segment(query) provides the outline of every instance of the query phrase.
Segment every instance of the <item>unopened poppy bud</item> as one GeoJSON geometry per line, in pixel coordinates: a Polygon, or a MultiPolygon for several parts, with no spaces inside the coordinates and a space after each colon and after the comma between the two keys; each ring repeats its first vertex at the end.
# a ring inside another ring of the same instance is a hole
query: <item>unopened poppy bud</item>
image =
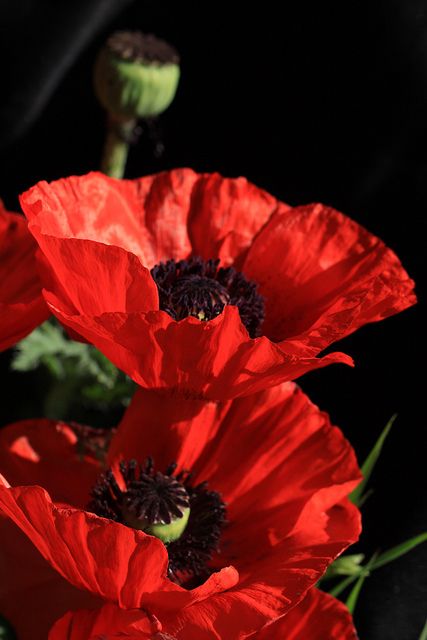
{"type": "Polygon", "coordinates": [[[345,575],[347,576],[359,574],[361,570],[361,566],[364,559],[364,554],[349,554],[337,558],[328,568],[324,578],[330,578],[345,575]]]}
{"type": "Polygon", "coordinates": [[[95,88],[99,101],[109,113],[118,119],[128,120],[158,116],[171,104],[176,92],[180,75],[179,56],[176,50],[166,42],[157,38],[153,35],[145,35],[139,32],[117,32],[110,37],[98,57],[95,67],[95,88]]]}
{"type": "Polygon", "coordinates": [[[158,117],[172,102],[176,93],[180,75],[179,56],[176,50],[166,42],[151,35],[145,35],[139,32],[129,32],[121,31],[113,34],[100,52],[95,65],[94,82],[96,96],[109,115],[109,129],[103,156],[102,171],[113,177],[123,177],[130,142],[136,140],[138,136],[137,120],[158,117]]]}

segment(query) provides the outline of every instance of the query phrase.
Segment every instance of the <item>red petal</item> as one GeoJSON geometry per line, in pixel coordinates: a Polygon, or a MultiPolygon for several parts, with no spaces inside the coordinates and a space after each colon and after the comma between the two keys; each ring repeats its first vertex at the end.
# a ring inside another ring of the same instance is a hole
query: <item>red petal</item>
{"type": "Polygon", "coordinates": [[[70,508],[60,508],[51,502],[47,493],[38,486],[7,488],[0,486],[0,509],[20,527],[51,565],[71,583],[96,595],[126,607],[139,607],[143,593],[165,588],[172,584],[165,579],[168,559],[164,545],[157,539],[111,521],[105,520],[89,513],[70,508]]]}
{"type": "Polygon", "coordinates": [[[315,583],[335,557],[358,538],[360,531],[359,511],[344,498],[360,481],[361,476],[353,450],[339,429],[331,426],[327,415],[321,412],[294,384],[288,383],[269,390],[217,406],[193,401],[194,411],[190,411],[192,402],[153,392],[139,392],[118,430],[115,454],[142,459],[151,454],[165,465],[176,459],[180,468],[191,469],[195,483],[207,480],[210,488],[221,493],[227,505],[229,524],[223,534],[220,553],[214,561],[217,567],[232,563],[240,573],[239,583],[228,591],[203,600],[200,606],[184,612],[180,618],[185,621],[185,633],[194,625],[194,639],[203,630],[208,638],[213,624],[220,637],[239,638],[256,630],[273,618],[281,615],[300,600],[305,591],[315,583]],[[172,435],[165,456],[161,450],[161,442],[167,435],[169,423],[172,435]],[[231,624],[223,611],[238,621],[227,636],[227,624],[231,624]]]}
{"type": "Polygon", "coordinates": [[[134,458],[141,461],[150,455],[154,460],[157,468],[162,469],[175,461],[180,469],[192,469],[207,445],[215,436],[220,426],[224,409],[215,403],[202,400],[186,399],[181,394],[167,395],[159,392],[139,389],[135,394],[122,420],[109,448],[109,461],[112,465],[116,460],[134,458]]]}
{"type": "MultiPolygon", "coordinates": [[[[196,466],[199,481],[207,480],[218,491],[222,493],[228,505],[230,519],[244,528],[252,522],[253,526],[263,528],[263,520],[268,512],[286,504],[292,507],[292,513],[297,516],[308,501],[322,493],[322,508],[327,509],[341,500],[360,482],[361,477],[354,451],[339,429],[331,426],[328,415],[320,411],[294,383],[285,383],[269,390],[233,401],[224,415],[221,429],[196,466]]],[[[290,513],[282,516],[282,526],[293,527],[290,513]]]]}
{"type": "Polygon", "coordinates": [[[265,296],[267,315],[264,327],[266,334],[276,341],[292,338],[292,342],[306,355],[314,355],[334,341],[347,335],[366,323],[376,321],[398,312],[415,303],[414,284],[402,267],[396,255],[377,238],[341,213],[319,204],[292,209],[274,216],[254,241],[243,267],[245,274],[259,284],[261,293],[265,296]]]}
{"type": "Polygon", "coordinates": [[[71,608],[96,606],[99,602],[87,592],[78,590],[53,570],[23,533],[10,521],[0,517],[0,537],[1,541],[0,560],[0,612],[11,624],[19,639],[46,640],[50,628],[56,619],[71,608]]]}
{"type": "MultiPolygon", "coordinates": [[[[243,631],[241,621],[233,616],[234,612],[228,614],[229,624],[219,634],[217,623],[227,611],[226,607],[207,623],[201,617],[200,606],[190,607],[163,626],[162,631],[156,629],[155,622],[151,621],[142,611],[136,610],[124,611],[113,605],[109,604],[97,610],[70,612],[55,624],[49,636],[49,640],[93,640],[101,636],[107,640],[123,637],[131,639],[142,638],[160,640],[174,637],[178,640],[238,640],[247,636],[243,631]],[[174,632],[173,637],[168,632],[174,632]]],[[[307,594],[303,601],[285,615],[267,626],[261,631],[250,636],[257,640],[277,640],[282,637],[291,640],[358,640],[351,616],[343,604],[325,593],[313,588],[307,594]]]]}
{"type": "Polygon", "coordinates": [[[178,169],[134,180],[116,180],[95,172],[81,177],[75,176],[50,183],[40,182],[21,196],[21,203],[36,236],[47,235],[65,239],[80,238],[120,247],[138,256],[149,269],[161,260],[186,258],[190,253],[206,258],[219,257],[225,263],[240,262],[254,236],[276,209],[287,210],[286,206],[242,178],[228,179],[215,174],[197,174],[189,169],[178,169]]]}
{"type": "Polygon", "coordinates": [[[111,247],[98,243],[84,240],[62,239],[42,235],[36,236],[43,252],[40,256],[40,269],[43,279],[44,286],[47,291],[55,291],[61,307],[72,314],[77,313],[96,315],[103,312],[146,312],[158,308],[158,290],[149,272],[136,256],[117,247],[111,247]]]}
{"type": "Polygon", "coordinates": [[[77,445],[78,439],[72,427],[60,422],[44,419],[38,420],[26,420],[9,425],[0,430],[0,470],[10,484],[14,485],[31,484],[43,486],[53,496],[54,500],[81,507],[85,506],[89,500],[89,493],[101,471],[100,463],[92,457],[83,456],[77,445]]]}
{"type": "Polygon", "coordinates": [[[187,168],[145,177],[137,180],[117,180],[96,172],[83,176],[74,176],[50,183],[40,182],[21,196],[21,205],[30,222],[31,230],[38,235],[47,235],[62,239],[79,238],[121,248],[139,257],[148,269],[161,260],[169,258],[181,259],[192,251],[187,231],[187,220],[193,185],[198,175],[187,168]]]}
{"type": "Polygon", "coordinates": [[[266,338],[250,339],[241,321],[237,307],[228,306],[215,320],[203,322],[191,317],[177,323],[162,311],[147,314],[131,313],[106,313],[100,316],[70,315],[60,309],[58,300],[53,295],[45,295],[51,310],[60,320],[100,349],[115,365],[124,371],[141,386],[156,389],[180,389],[183,393],[192,397],[220,400],[248,394],[300,376],[309,371],[337,362],[351,364],[351,359],[341,353],[334,353],[321,358],[303,358],[285,353],[283,349],[266,338]]]}
{"type": "Polygon", "coordinates": [[[282,637],[288,640],[357,640],[357,636],[350,613],[343,604],[331,596],[316,589],[311,589],[301,603],[295,607],[285,616],[264,628],[261,632],[252,637],[257,640],[277,640],[282,637]]]}
{"type": "Polygon", "coordinates": [[[93,514],[71,508],[60,507],[51,502],[49,495],[41,487],[31,486],[8,488],[2,483],[0,475],[0,510],[20,527],[47,561],[72,584],[106,600],[110,600],[125,608],[137,608],[148,606],[155,612],[179,609],[235,585],[239,579],[236,571],[230,567],[212,575],[203,585],[189,592],[167,579],[168,556],[165,546],[158,539],[112,521],[100,518],[93,514]]]}
{"type": "Polygon", "coordinates": [[[333,557],[354,540],[360,527],[355,507],[347,502],[339,515],[329,512],[328,516],[336,520],[337,529],[346,530],[348,539],[330,540],[318,545],[304,545],[296,536],[293,542],[290,538],[282,547],[280,555],[276,553],[265,558],[263,563],[257,560],[252,568],[251,576],[240,581],[238,585],[226,592],[217,594],[210,598],[182,610],[176,621],[167,626],[168,631],[179,640],[240,640],[251,637],[265,625],[283,615],[287,617],[309,588],[313,586],[333,557]]]}
{"type": "Polygon", "coordinates": [[[285,211],[290,208],[243,178],[229,179],[216,174],[206,174],[200,176],[193,188],[191,207],[188,224],[193,254],[208,259],[214,257],[220,258],[222,264],[233,264],[239,268],[254,237],[271,216],[277,211],[285,211]]]}
{"type": "Polygon", "coordinates": [[[35,257],[36,244],[28,230],[25,218],[17,214],[6,212],[0,200],[0,350],[6,349],[22,339],[50,315],[41,295],[41,286],[37,273],[35,257]]]}
{"type": "Polygon", "coordinates": [[[109,640],[115,638],[135,638],[151,640],[158,629],[142,610],[123,610],[113,604],[106,604],[100,609],[69,612],[62,618],[55,623],[48,636],[48,640],[94,640],[98,639],[109,640]]]}

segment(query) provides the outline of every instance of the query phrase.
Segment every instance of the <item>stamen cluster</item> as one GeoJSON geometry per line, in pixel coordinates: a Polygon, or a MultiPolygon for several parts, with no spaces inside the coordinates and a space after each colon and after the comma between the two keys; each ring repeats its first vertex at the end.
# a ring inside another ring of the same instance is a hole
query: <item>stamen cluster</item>
{"type": "Polygon", "coordinates": [[[260,328],[265,316],[264,300],[257,290],[257,285],[232,267],[219,267],[219,259],[204,260],[199,257],[193,257],[187,260],[161,262],[153,267],[151,274],[156,283],[159,293],[160,309],[164,310],[173,318],[178,321],[190,316],[206,321],[211,320],[220,314],[226,305],[233,305],[238,307],[241,319],[251,337],[257,337],[260,333],[260,328]]]}

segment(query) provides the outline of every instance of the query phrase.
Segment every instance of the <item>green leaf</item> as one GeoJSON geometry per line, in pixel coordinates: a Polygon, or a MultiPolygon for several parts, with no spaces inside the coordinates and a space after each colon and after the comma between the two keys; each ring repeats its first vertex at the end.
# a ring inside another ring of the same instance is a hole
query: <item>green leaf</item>
{"type": "Polygon", "coordinates": [[[363,568],[361,574],[357,580],[348,597],[345,603],[347,607],[351,614],[353,614],[356,606],[357,602],[359,596],[365,580],[370,575],[370,571],[373,567],[377,554],[374,554],[370,560],[363,568]]]}
{"type": "Polygon", "coordinates": [[[12,364],[13,369],[19,371],[28,371],[44,365],[52,375],[52,383],[45,402],[45,410],[50,418],[66,419],[70,409],[76,398],[82,398],[88,405],[107,412],[109,407],[128,404],[135,390],[135,384],[123,373],[116,368],[104,355],[91,345],[74,341],[69,338],[63,329],[54,319],[50,319],[35,330],[17,345],[12,364]]]}
{"type": "Polygon", "coordinates": [[[359,506],[365,502],[367,496],[364,495],[364,491],[380,455],[384,444],[393,424],[397,417],[397,413],[391,417],[391,418],[382,432],[370,453],[367,457],[361,468],[363,479],[360,483],[349,496],[350,500],[357,506],[359,506]]]}
{"type": "Polygon", "coordinates": [[[333,589],[328,590],[328,593],[333,596],[337,598],[341,595],[341,593],[355,581],[360,574],[360,573],[345,578],[332,588],[333,589]]]}
{"type": "Polygon", "coordinates": [[[390,549],[379,555],[373,566],[373,570],[379,568],[397,559],[410,551],[420,544],[427,541],[427,532],[424,532],[390,549]]]}
{"type": "Polygon", "coordinates": [[[73,341],[68,338],[61,327],[54,320],[48,320],[37,328],[16,346],[15,353],[11,365],[12,369],[18,371],[26,371],[35,369],[42,365],[46,365],[56,379],[63,379],[65,375],[64,359],[75,359],[76,362],[80,361],[85,362],[88,358],[88,353],[91,348],[89,345],[73,341]]]}
{"type": "MultiPolygon", "coordinates": [[[[367,564],[359,568],[359,571],[349,575],[327,592],[332,596],[337,597],[359,578],[363,577],[364,573],[368,570],[369,573],[397,559],[410,551],[420,544],[427,541],[427,531],[414,537],[382,553],[376,553],[367,564]]],[[[363,582],[362,580],[354,597],[356,602],[363,582]]],[[[325,575],[325,577],[333,577],[325,575]]],[[[341,557],[345,558],[346,556],[341,557]]]]}
{"type": "Polygon", "coordinates": [[[427,640],[427,620],[420,635],[418,640],[427,640]]]}

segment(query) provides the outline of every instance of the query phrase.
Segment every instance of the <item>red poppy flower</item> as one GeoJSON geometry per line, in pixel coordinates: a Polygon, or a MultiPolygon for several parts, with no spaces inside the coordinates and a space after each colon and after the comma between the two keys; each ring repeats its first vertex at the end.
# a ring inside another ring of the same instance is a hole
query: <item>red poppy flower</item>
{"type": "Polygon", "coordinates": [[[22,339],[50,315],[41,293],[41,286],[37,273],[35,256],[36,244],[28,229],[27,222],[23,216],[6,211],[0,200],[0,351],[7,349],[22,339]]]}
{"type": "Polygon", "coordinates": [[[45,297],[53,313],[64,323],[93,344],[144,388],[179,388],[194,396],[220,400],[249,394],[299,376],[308,371],[335,362],[352,363],[342,352],[316,357],[324,348],[366,323],[380,320],[415,303],[412,283],[394,253],[377,238],[339,212],[320,204],[291,208],[241,178],[232,179],[180,169],[131,181],[113,179],[97,173],[37,185],[21,196],[21,204],[44,257],[45,297]]]}
{"type": "Polygon", "coordinates": [[[94,608],[108,602],[127,610],[139,609],[159,620],[164,632],[180,637],[172,623],[178,619],[187,640],[206,638],[243,639],[292,609],[323,573],[331,561],[359,536],[359,511],[345,498],[361,479],[353,451],[343,436],[294,384],[286,383],[270,390],[221,404],[179,399],[179,412],[174,412],[175,402],[164,400],[163,411],[152,413],[158,405],[156,393],[140,389],[110,445],[108,464],[112,466],[95,480],[98,465],[92,447],[82,452],[72,428],[52,422],[20,422],[0,432],[0,470],[13,487],[0,486],[0,510],[18,525],[62,578],[37,577],[29,551],[25,564],[16,562],[15,530],[9,522],[1,540],[5,576],[12,561],[16,572],[12,591],[4,581],[0,586],[0,612],[16,626],[23,639],[47,632],[31,602],[45,601],[44,624],[49,616],[51,624],[69,609],[94,608]],[[20,614],[23,596],[29,608],[25,617],[20,614]],[[66,581],[74,595],[64,597],[66,581]],[[85,591],[91,603],[81,604],[85,591]]]}
{"type": "MultiPolygon", "coordinates": [[[[169,630],[177,634],[173,636],[163,631],[160,624],[137,610],[125,611],[109,603],[99,610],[90,610],[68,613],[54,625],[49,635],[49,640],[95,640],[102,636],[103,640],[112,640],[119,638],[158,640],[186,640],[186,628],[181,628],[179,613],[168,625],[169,630]]],[[[327,594],[314,588],[309,590],[303,601],[279,620],[268,625],[262,630],[250,636],[255,640],[277,640],[282,637],[288,640],[358,640],[349,612],[343,604],[327,594]]],[[[205,635],[197,636],[202,640],[206,638],[221,640],[224,636],[219,637],[213,629],[209,636],[205,635]]],[[[198,609],[196,604],[193,608],[198,609]]]]}

